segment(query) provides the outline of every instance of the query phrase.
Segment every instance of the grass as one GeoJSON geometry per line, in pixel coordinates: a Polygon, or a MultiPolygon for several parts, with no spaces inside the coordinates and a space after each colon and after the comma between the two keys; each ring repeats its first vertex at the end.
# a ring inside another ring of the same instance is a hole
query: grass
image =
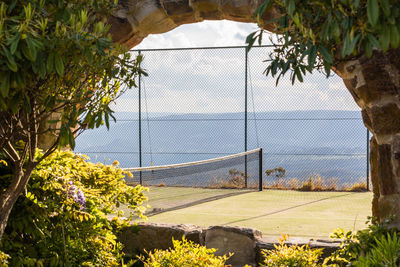
{"type": "Polygon", "coordinates": [[[193,224],[201,226],[222,225],[232,225],[255,228],[262,231],[264,235],[277,236],[281,234],[288,234],[292,236],[321,237],[327,238],[334,229],[341,228],[354,230],[364,228],[367,217],[371,215],[371,208],[372,192],[305,192],[285,190],[265,190],[261,192],[230,189],[208,189],[173,187],[151,187],[148,195],[150,208],[159,211],[182,205],[189,202],[193,202],[197,204],[188,207],[156,214],[148,218],[148,222],[157,222],[181,224],[193,224]],[[235,193],[239,192],[243,194],[219,198],[218,196],[235,193]],[[203,203],[199,201],[205,198],[216,199],[203,203]]]}

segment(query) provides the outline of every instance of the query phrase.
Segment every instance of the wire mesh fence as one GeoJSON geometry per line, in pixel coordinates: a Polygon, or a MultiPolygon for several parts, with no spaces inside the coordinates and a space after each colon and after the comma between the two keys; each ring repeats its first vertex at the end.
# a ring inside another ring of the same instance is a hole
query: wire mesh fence
{"type": "Polygon", "coordinates": [[[338,77],[325,78],[324,74],[318,73],[306,76],[304,83],[292,85],[287,77],[276,86],[273,78],[265,77],[262,72],[266,66],[264,60],[272,47],[255,47],[247,53],[245,47],[152,50],[131,51],[144,54],[143,68],[149,73],[149,77],[140,77],[139,88],[133,88],[118,100],[115,106],[117,121],[108,131],[102,128],[94,131],[88,131],[78,138],[76,151],[89,155],[93,161],[108,163],[118,160],[121,166],[127,168],[131,167],[173,164],[203,160],[237,153],[259,147],[263,147],[264,187],[283,189],[346,190],[366,189],[368,185],[368,137],[358,108],[338,77]]]}

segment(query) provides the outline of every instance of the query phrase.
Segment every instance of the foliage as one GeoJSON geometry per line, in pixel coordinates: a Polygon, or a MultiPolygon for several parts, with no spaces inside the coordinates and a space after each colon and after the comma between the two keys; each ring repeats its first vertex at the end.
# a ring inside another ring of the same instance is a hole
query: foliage
{"type": "Polygon", "coordinates": [[[194,244],[192,241],[188,241],[183,237],[182,241],[172,239],[174,249],[164,250],[157,250],[148,253],[148,257],[146,260],[144,256],[139,257],[143,262],[145,267],[179,267],[183,266],[188,267],[221,267],[226,266],[225,263],[231,255],[227,256],[214,256],[215,249],[208,249],[205,247],[198,244],[194,244]]]}
{"type": "Polygon", "coordinates": [[[234,168],[229,170],[229,173],[227,177],[220,177],[222,178],[215,177],[214,176],[213,181],[209,186],[209,188],[222,188],[229,189],[238,188],[242,188],[246,187],[245,173],[234,168]]]}
{"type": "Polygon", "coordinates": [[[360,266],[387,266],[385,265],[359,265],[368,261],[370,262],[378,260],[391,260],[400,255],[393,252],[391,256],[386,253],[391,253],[393,249],[397,249],[397,253],[399,253],[399,248],[400,242],[398,238],[397,230],[388,228],[388,221],[381,224],[376,221],[376,219],[370,218],[371,223],[367,229],[355,232],[349,231],[346,232],[342,229],[337,229],[330,237],[334,239],[341,239],[342,241],[339,249],[337,250],[324,260],[324,264],[331,266],[351,266],[355,265],[360,266]],[[382,251],[382,249],[390,249],[387,251],[382,251]]]}
{"type": "Polygon", "coordinates": [[[360,183],[351,184],[353,185],[349,186],[348,191],[357,192],[362,192],[367,191],[367,182],[358,182],[360,183]]]}
{"type": "Polygon", "coordinates": [[[275,250],[263,250],[262,253],[264,257],[264,260],[261,264],[261,266],[283,266],[292,267],[296,266],[300,267],[313,266],[319,266],[318,263],[319,258],[322,254],[322,249],[312,249],[307,245],[300,246],[296,244],[291,246],[286,245],[285,242],[289,235],[282,235],[282,238],[278,239],[280,244],[274,244],[275,250]]]}
{"type": "Polygon", "coordinates": [[[273,174],[277,178],[283,178],[286,174],[286,169],[282,167],[277,167],[273,169],[267,169],[265,172],[267,176],[269,176],[273,174]]]}
{"type": "Polygon", "coordinates": [[[0,252],[0,267],[7,267],[8,265],[8,261],[9,257],[8,255],[1,251],[0,252]]]}
{"type": "MultiPolygon", "coordinates": [[[[290,78],[293,84],[297,78],[301,83],[305,74],[314,70],[324,70],[329,77],[332,67],[341,60],[347,60],[364,53],[370,58],[374,49],[379,49],[385,52],[391,48],[398,48],[400,44],[400,2],[396,0],[358,0],[354,1],[342,0],[267,0],[256,10],[256,15],[260,24],[262,13],[275,9],[281,15],[277,18],[263,23],[275,23],[276,38],[271,38],[274,48],[268,57],[269,64],[265,71],[266,76],[270,73],[273,77],[277,76],[276,82],[290,70],[290,78]]],[[[262,29],[249,35],[246,40],[250,48],[256,41],[261,42],[264,30],[262,29]]]]}
{"type": "MultiPolygon", "coordinates": [[[[143,217],[144,208],[140,205],[147,199],[144,195],[145,188],[140,186],[132,187],[125,184],[123,171],[117,167],[117,162],[111,166],[106,166],[99,163],[95,164],[85,161],[85,157],[66,151],[56,151],[43,161],[35,170],[24,194],[18,200],[11,214],[1,245],[1,249],[12,257],[10,261],[11,266],[29,266],[40,265],[51,266],[64,264],[66,266],[120,266],[122,256],[121,245],[116,240],[116,232],[128,221],[120,219],[123,214],[115,214],[118,206],[124,203],[134,212],[128,216],[143,217]],[[111,220],[111,216],[117,216],[111,220]]],[[[3,165],[0,170],[2,180],[10,176],[10,169],[3,165]]]]}
{"type": "MultiPolygon", "coordinates": [[[[60,146],[74,146],[73,129],[91,128],[98,127],[104,123],[108,126],[112,111],[108,106],[123,90],[122,83],[128,87],[136,86],[133,79],[137,73],[140,60],[130,60],[130,54],[121,47],[112,43],[111,38],[108,34],[109,27],[103,23],[117,3],[108,0],[94,1],[79,0],[74,2],[61,0],[43,0],[23,1],[5,0],[0,4],[0,73],[1,79],[0,90],[1,94],[0,103],[0,111],[21,120],[23,112],[26,116],[35,115],[36,120],[46,119],[45,114],[60,112],[60,118],[51,118],[51,123],[55,125],[58,131],[60,146]]],[[[25,126],[27,122],[23,121],[25,126]]]]}
{"type": "Polygon", "coordinates": [[[0,213],[5,214],[0,220],[0,241],[10,211],[17,198],[23,191],[36,165],[58,147],[68,146],[74,149],[75,143],[74,137],[85,129],[98,127],[104,124],[109,127],[110,118],[115,119],[109,105],[128,88],[135,86],[135,77],[140,71],[139,66],[141,57],[132,60],[128,51],[119,45],[113,44],[109,32],[109,26],[105,23],[118,2],[107,0],[76,0],[72,1],[62,0],[2,0],[0,4],[0,152],[7,157],[8,163],[13,166],[13,179],[8,180],[10,185],[15,184],[19,186],[4,186],[0,192],[0,213]],[[39,147],[45,149],[41,157],[35,157],[35,150],[39,147]]]}
{"type": "Polygon", "coordinates": [[[359,267],[368,266],[382,266],[395,267],[400,265],[400,239],[395,231],[391,236],[388,232],[386,236],[381,236],[379,239],[375,237],[376,245],[374,245],[372,249],[365,255],[361,255],[357,260],[354,265],[359,267]]]}

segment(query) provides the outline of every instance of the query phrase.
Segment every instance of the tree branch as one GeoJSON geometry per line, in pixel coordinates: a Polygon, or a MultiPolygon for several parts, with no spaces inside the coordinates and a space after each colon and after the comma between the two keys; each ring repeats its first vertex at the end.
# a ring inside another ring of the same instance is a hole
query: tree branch
{"type": "Polygon", "coordinates": [[[5,145],[6,148],[9,153],[10,158],[15,162],[19,161],[20,159],[20,157],[15,149],[9,140],[8,140],[5,145]]]}

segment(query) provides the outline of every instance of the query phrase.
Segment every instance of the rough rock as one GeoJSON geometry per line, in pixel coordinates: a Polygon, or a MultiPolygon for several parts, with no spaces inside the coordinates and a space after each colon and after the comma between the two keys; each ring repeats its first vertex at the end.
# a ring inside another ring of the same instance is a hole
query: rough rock
{"type": "MultiPolygon", "coordinates": [[[[154,0],[120,0],[118,7],[113,14],[113,18],[108,19],[112,26],[110,30],[114,42],[123,43],[130,49],[140,43],[144,38],[150,34],[162,33],[167,32],[183,24],[199,22],[205,20],[222,20],[224,19],[241,22],[250,22],[255,23],[256,21],[253,15],[257,7],[264,2],[261,0],[162,0],[158,1],[154,0]]],[[[260,23],[266,30],[273,31],[275,27],[272,23],[267,24],[266,22],[281,16],[275,7],[272,7],[269,12],[261,17],[260,23]]]]}
{"type": "Polygon", "coordinates": [[[184,235],[187,240],[193,241],[195,243],[201,244],[205,243],[201,239],[202,228],[194,225],[186,224],[181,224],[177,225],[173,224],[149,223],[140,223],[136,226],[133,226],[124,230],[119,236],[118,238],[124,245],[124,251],[127,255],[134,253],[143,252],[144,250],[149,251],[156,249],[167,249],[172,247],[172,238],[179,240],[181,240],[184,235]],[[139,231],[135,230],[139,227],[139,231]]]}
{"type": "Polygon", "coordinates": [[[227,226],[212,226],[204,231],[205,246],[209,248],[217,248],[216,255],[222,255],[231,253],[235,253],[227,262],[227,264],[231,264],[233,267],[248,264],[256,267],[257,259],[256,247],[262,236],[261,232],[255,229],[227,226]]]}

